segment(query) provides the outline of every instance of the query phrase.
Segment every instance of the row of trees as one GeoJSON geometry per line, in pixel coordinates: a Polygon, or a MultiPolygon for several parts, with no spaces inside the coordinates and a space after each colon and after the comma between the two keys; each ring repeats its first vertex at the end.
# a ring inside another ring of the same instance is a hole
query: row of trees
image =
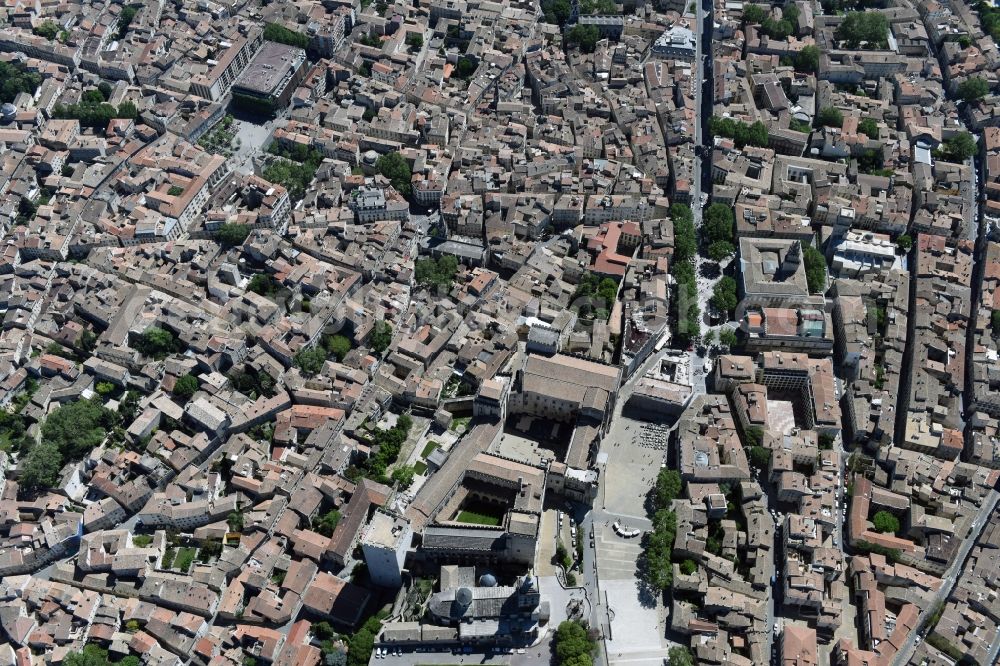
{"type": "Polygon", "coordinates": [[[705,211],[702,229],[702,239],[706,243],[709,256],[717,262],[735,254],[735,247],[733,243],[735,230],[733,213],[731,207],[720,203],[713,203],[705,211]]]}
{"type": "Polygon", "coordinates": [[[672,508],[672,503],[681,493],[683,486],[680,475],[676,470],[662,469],[658,475],[652,497],[653,521],[653,530],[644,537],[644,551],[645,565],[643,569],[645,582],[656,591],[666,591],[672,585],[672,554],[676,530],[676,515],[672,508]]]}
{"type": "Polygon", "coordinates": [[[729,118],[712,117],[710,121],[709,131],[713,135],[722,136],[733,139],[738,148],[742,148],[747,145],[764,147],[768,145],[769,137],[766,125],[759,121],[749,124],[729,118]]]}
{"type": "Polygon", "coordinates": [[[737,287],[736,281],[733,277],[726,275],[721,278],[716,284],[713,289],[713,294],[710,301],[714,307],[720,311],[728,314],[733,312],[738,304],[737,287]]]}
{"type": "Polygon", "coordinates": [[[289,29],[277,23],[270,22],[266,24],[263,35],[264,39],[270,41],[306,49],[309,43],[309,38],[304,34],[289,29]]]}
{"type": "Polygon", "coordinates": [[[103,102],[88,101],[86,95],[79,104],[68,105],[56,104],[53,109],[53,117],[61,119],[77,119],[82,126],[97,129],[105,129],[112,119],[134,119],[138,117],[138,110],[132,102],[126,101],[117,107],[103,102]]]}
{"type": "Polygon", "coordinates": [[[858,49],[863,43],[867,48],[876,49],[888,49],[888,33],[889,25],[886,15],[877,11],[864,11],[862,12],[851,12],[846,15],[843,21],[836,29],[835,37],[846,44],[849,49],[858,49]]]}
{"type": "Polygon", "coordinates": [[[825,258],[819,250],[809,244],[803,247],[803,256],[808,288],[811,294],[823,293],[826,285],[826,263],[825,258]]]}
{"type": "Polygon", "coordinates": [[[685,345],[690,341],[700,336],[700,311],[697,304],[697,287],[693,261],[698,249],[698,244],[691,208],[683,204],[673,204],[670,209],[670,216],[673,222],[674,242],[674,253],[670,271],[676,283],[675,308],[677,340],[685,345]]]}

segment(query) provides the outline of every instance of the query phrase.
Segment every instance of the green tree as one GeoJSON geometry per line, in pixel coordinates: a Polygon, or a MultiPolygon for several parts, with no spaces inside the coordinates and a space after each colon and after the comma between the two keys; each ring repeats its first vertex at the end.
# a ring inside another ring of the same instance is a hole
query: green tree
{"type": "Polygon", "coordinates": [[[242,532],[244,528],[244,517],[242,513],[238,511],[233,511],[227,517],[227,524],[231,532],[242,532]]]}
{"type": "Polygon", "coordinates": [[[458,262],[456,257],[452,255],[443,255],[436,260],[432,259],[422,259],[415,262],[414,278],[420,286],[429,287],[435,286],[446,290],[450,290],[458,269],[458,262]]]}
{"type": "Polygon", "coordinates": [[[103,98],[103,102],[109,100],[112,94],[113,90],[111,85],[107,82],[101,81],[98,85],[97,89],[101,94],[103,98]]]}
{"type": "Polygon", "coordinates": [[[690,208],[683,204],[673,204],[670,208],[670,216],[673,223],[674,247],[674,253],[673,258],[674,262],[682,262],[694,257],[697,252],[697,238],[693,222],[693,215],[690,208]]]}
{"type": "Polygon", "coordinates": [[[22,486],[29,489],[44,489],[54,487],[57,483],[62,464],[62,456],[57,446],[50,442],[43,441],[33,446],[19,465],[21,473],[19,480],[22,486]]]}
{"type": "Polygon", "coordinates": [[[137,108],[133,102],[126,100],[119,105],[116,117],[124,119],[134,119],[138,117],[138,112],[137,108]]]}
{"type": "Polygon", "coordinates": [[[145,356],[160,360],[169,354],[182,350],[182,345],[169,330],[153,326],[146,329],[135,341],[133,347],[145,356]]]}
{"type": "Polygon", "coordinates": [[[276,42],[304,49],[308,48],[309,39],[306,35],[289,29],[282,25],[272,22],[266,24],[263,35],[264,39],[269,41],[276,42]]]}
{"type": "Polygon", "coordinates": [[[723,328],[720,332],[719,336],[720,344],[721,344],[731,349],[737,346],[738,341],[736,333],[731,328],[723,328]]]}
{"type": "Polygon", "coordinates": [[[681,563],[680,568],[681,572],[686,575],[691,575],[695,573],[698,569],[697,565],[694,561],[689,559],[686,559],[681,563]]]}
{"type": "Polygon", "coordinates": [[[803,256],[808,288],[811,294],[816,294],[821,293],[825,290],[826,282],[826,264],[825,259],[821,252],[812,246],[808,245],[803,248],[803,256]]]}
{"type": "Polygon", "coordinates": [[[370,337],[370,343],[372,348],[377,354],[381,354],[386,351],[391,343],[393,330],[391,325],[383,320],[379,320],[375,324],[370,337]]]}
{"type": "Polygon", "coordinates": [[[352,346],[350,341],[347,337],[340,335],[335,335],[326,337],[324,345],[328,354],[336,357],[338,361],[342,361],[351,350],[352,346]]]}
{"type": "Polygon", "coordinates": [[[318,533],[328,537],[332,536],[342,517],[340,512],[336,510],[331,510],[315,521],[314,528],[318,533]]]}
{"type": "Polygon", "coordinates": [[[406,44],[410,47],[416,49],[420,49],[423,45],[423,36],[419,33],[411,32],[407,34],[406,40],[406,44]]]}
{"type": "Polygon", "coordinates": [[[713,290],[713,294],[710,301],[719,311],[727,313],[733,312],[738,304],[737,289],[737,284],[734,278],[727,275],[722,277],[716,284],[713,290]]]}
{"type": "Polygon", "coordinates": [[[992,337],[1000,337],[1000,310],[991,310],[991,321],[992,337]]]}
{"type": "Polygon", "coordinates": [[[966,132],[961,132],[945,141],[945,151],[948,158],[952,161],[959,162],[963,162],[975,155],[978,149],[976,141],[970,133],[966,132]]]}
{"type": "Polygon", "coordinates": [[[216,238],[223,246],[232,247],[242,245],[246,240],[250,232],[249,226],[241,224],[227,224],[221,226],[216,234],[216,238]]]}
{"type": "Polygon", "coordinates": [[[0,103],[6,103],[13,102],[15,97],[22,92],[33,94],[41,84],[42,76],[37,72],[28,70],[27,65],[19,61],[4,62],[0,60],[0,103]]]}
{"type": "Polygon", "coordinates": [[[50,20],[46,20],[33,28],[33,33],[50,41],[53,41],[58,35],[60,30],[57,24],[50,20]]]}
{"type": "Polygon", "coordinates": [[[888,31],[889,27],[888,20],[885,14],[875,11],[849,12],[837,28],[835,34],[836,38],[846,43],[849,48],[856,49],[863,43],[869,48],[882,49],[888,48],[888,31]]]}
{"type": "Polygon", "coordinates": [[[914,243],[912,237],[905,233],[896,238],[896,243],[897,247],[901,252],[908,253],[914,243]]]}
{"type": "Polygon", "coordinates": [[[390,476],[394,483],[399,483],[399,490],[405,490],[413,484],[413,478],[415,471],[411,465],[402,465],[391,471],[393,476],[390,476]]]}
{"type": "Polygon", "coordinates": [[[185,401],[189,400],[199,388],[199,383],[197,378],[191,374],[187,374],[178,378],[174,385],[173,391],[173,395],[185,401]]]}
{"type": "Polygon", "coordinates": [[[109,382],[102,382],[96,382],[95,388],[96,392],[102,397],[106,397],[110,395],[116,391],[117,387],[113,383],[109,382]]]}
{"type": "Polygon", "coordinates": [[[126,5],[120,12],[117,33],[119,39],[123,39],[127,33],[131,23],[136,15],[138,10],[134,7],[126,5]]]}
{"type": "Polygon", "coordinates": [[[960,98],[967,102],[972,102],[980,99],[987,95],[989,91],[988,83],[982,78],[978,77],[970,77],[960,83],[957,88],[957,93],[960,98]]]}
{"type": "Polygon", "coordinates": [[[54,444],[64,459],[77,460],[88,454],[102,443],[108,431],[116,424],[114,413],[104,407],[99,399],[87,400],[80,399],[61,406],[51,413],[44,422],[41,429],[42,442],[54,444]]]}
{"type": "Polygon", "coordinates": [[[323,368],[327,357],[325,349],[317,347],[301,349],[294,357],[294,364],[304,373],[310,375],[318,374],[323,368]]]}
{"type": "Polygon", "coordinates": [[[763,429],[758,426],[748,426],[745,432],[746,439],[750,446],[761,446],[763,441],[764,433],[763,429]]]}
{"type": "Polygon", "coordinates": [[[807,45],[795,55],[795,69],[800,72],[807,73],[816,73],[818,69],[820,57],[820,53],[819,48],[814,45],[807,45]]]}
{"type": "Polygon", "coordinates": [[[85,90],[80,101],[85,104],[100,104],[104,102],[106,98],[104,96],[97,88],[85,90]]]}
{"type": "Polygon", "coordinates": [[[732,241],[734,232],[734,220],[732,208],[724,204],[718,203],[713,203],[705,210],[703,226],[702,225],[703,234],[709,242],[722,241],[732,241]]]}
{"type": "Polygon", "coordinates": [[[592,655],[597,647],[596,641],[590,637],[586,629],[581,623],[568,620],[560,623],[555,633],[555,653],[559,664],[567,666],[590,666],[592,662],[592,655]]]}
{"type": "Polygon", "coordinates": [[[542,0],[541,5],[545,21],[551,24],[562,26],[567,22],[572,13],[572,8],[569,0],[542,0]]]}
{"type": "Polygon", "coordinates": [[[816,116],[816,127],[831,127],[838,128],[842,127],[843,121],[843,115],[841,111],[834,107],[823,107],[816,116]]]}
{"type": "Polygon", "coordinates": [[[668,666],[695,666],[695,660],[689,649],[683,646],[674,646],[668,650],[668,666]]]}
{"type": "Polygon", "coordinates": [[[749,125],[740,121],[727,118],[713,117],[710,121],[710,134],[732,138],[739,149],[748,145],[766,147],[769,141],[769,137],[766,125],[759,121],[749,125]]]}
{"type": "Polygon", "coordinates": [[[722,240],[711,242],[707,249],[709,257],[715,261],[722,261],[727,258],[735,255],[736,251],[735,247],[731,242],[722,240]]]}
{"type": "Polygon", "coordinates": [[[657,509],[669,509],[675,499],[679,497],[682,490],[683,484],[682,480],[678,471],[664,468],[658,473],[655,486],[655,505],[657,509]]]}
{"type": "Polygon", "coordinates": [[[593,53],[595,49],[600,36],[597,27],[593,25],[587,25],[577,24],[567,32],[566,36],[567,44],[571,46],[577,45],[583,53],[593,53]]]}
{"type": "Polygon", "coordinates": [[[743,8],[742,20],[744,24],[756,25],[761,23],[766,18],[766,11],[758,5],[754,4],[746,4],[743,8]]]}
{"type": "Polygon", "coordinates": [[[771,450],[759,445],[750,446],[750,462],[759,469],[765,470],[769,467],[771,456],[771,450]]]}
{"type": "Polygon", "coordinates": [[[412,173],[409,165],[399,152],[393,152],[380,156],[376,163],[376,168],[380,174],[389,179],[394,189],[395,189],[403,195],[409,197],[411,190],[411,183],[412,173]]]}
{"type": "Polygon", "coordinates": [[[872,117],[867,117],[862,119],[858,126],[859,131],[872,139],[879,139],[879,128],[877,123],[872,117]]]}
{"type": "Polygon", "coordinates": [[[392,481],[398,484],[400,490],[408,488],[412,483],[416,472],[412,466],[404,465],[394,469],[391,475],[392,481]]]}
{"type": "Polygon", "coordinates": [[[277,292],[278,285],[270,275],[265,273],[256,273],[251,279],[248,285],[249,290],[259,295],[266,296],[272,296],[277,292]]]}
{"type": "Polygon", "coordinates": [[[298,163],[292,159],[278,160],[271,163],[263,170],[262,174],[265,180],[282,185],[288,191],[289,197],[296,201],[302,199],[313,180],[317,169],[322,160],[322,155],[315,151],[311,151],[305,161],[298,163]]]}
{"type": "Polygon", "coordinates": [[[327,640],[332,638],[337,635],[329,623],[325,621],[321,621],[312,624],[311,629],[313,635],[322,640],[327,640]]]}
{"type": "Polygon", "coordinates": [[[458,59],[454,72],[460,79],[467,79],[471,77],[477,69],[477,65],[475,60],[467,56],[463,56],[458,59]]]}
{"type": "Polygon", "coordinates": [[[95,644],[91,643],[84,646],[83,650],[79,652],[71,652],[66,655],[62,662],[66,666],[109,666],[108,655],[107,651],[95,644]]]}
{"type": "Polygon", "coordinates": [[[882,510],[877,512],[873,517],[873,523],[875,528],[878,532],[895,534],[899,532],[900,528],[899,520],[892,514],[887,511],[882,510]]]}

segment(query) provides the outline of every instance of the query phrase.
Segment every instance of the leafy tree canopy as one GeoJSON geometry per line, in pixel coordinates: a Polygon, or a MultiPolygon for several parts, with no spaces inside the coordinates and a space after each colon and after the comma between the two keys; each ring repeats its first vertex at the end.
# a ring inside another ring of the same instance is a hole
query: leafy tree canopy
{"type": "Polygon", "coordinates": [[[566,33],[566,38],[567,44],[571,46],[577,45],[583,53],[593,53],[595,49],[600,36],[597,27],[593,25],[587,25],[577,24],[566,33]]]}
{"type": "Polygon", "coordinates": [[[720,311],[728,313],[734,311],[738,303],[737,290],[737,284],[734,278],[727,275],[722,277],[715,285],[711,299],[711,303],[720,311]]]}
{"type": "Polygon", "coordinates": [[[376,353],[381,354],[388,348],[391,343],[393,330],[391,324],[380,319],[375,325],[370,337],[369,341],[372,348],[376,353]]]}
{"type": "Polygon", "coordinates": [[[249,226],[240,224],[224,224],[219,229],[216,236],[220,243],[228,247],[238,246],[244,243],[250,232],[249,226]]]}
{"type": "Polygon", "coordinates": [[[23,91],[33,95],[41,83],[43,77],[38,72],[28,71],[27,66],[19,61],[6,62],[0,60],[0,103],[8,103],[13,102],[16,96],[23,91]]]}
{"type": "Polygon", "coordinates": [[[900,528],[899,520],[893,514],[883,510],[876,513],[873,517],[873,523],[876,530],[882,533],[886,533],[895,534],[899,532],[900,528]]]}
{"type": "Polygon", "coordinates": [[[843,123],[843,115],[840,110],[834,107],[825,107],[820,110],[816,117],[816,125],[819,127],[831,127],[840,128],[843,123]]]}
{"type": "Polygon", "coordinates": [[[968,102],[976,101],[987,95],[989,91],[989,87],[986,81],[979,77],[970,77],[960,83],[957,89],[958,96],[962,99],[968,102]]]}

